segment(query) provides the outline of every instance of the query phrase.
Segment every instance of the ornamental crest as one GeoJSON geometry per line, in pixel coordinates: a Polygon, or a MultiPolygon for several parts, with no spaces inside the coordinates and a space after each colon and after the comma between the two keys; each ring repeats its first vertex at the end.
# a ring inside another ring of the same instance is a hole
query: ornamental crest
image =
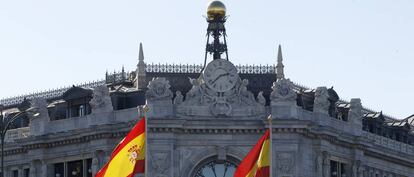
{"type": "Polygon", "coordinates": [[[169,81],[162,77],[157,77],[150,81],[148,86],[148,90],[146,93],[146,99],[151,100],[163,100],[168,99],[168,100],[172,99],[173,95],[172,91],[170,89],[171,85],[170,87],[169,81]]]}
{"type": "Polygon", "coordinates": [[[170,160],[169,153],[165,152],[157,152],[153,154],[151,154],[151,164],[153,175],[156,177],[167,177],[169,172],[170,164],[170,160]]]}
{"type": "Polygon", "coordinates": [[[131,146],[128,150],[128,155],[127,155],[129,159],[129,161],[133,164],[137,163],[136,162],[136,161],[141,160],[142,157],[140,157],[142,152],[142,146],[136,145],[131,146]]]}
{"type": "Polygon", "coordinates": [[[294,87],[293,83],[288,79],[281,79],[276,82],[273,83],[271,95],[270,97],[273,102],[281,102],[292,101],[296,101],[297,95],[293,89],[294,87]]]}
{"type": "Polygon", "coordinates": [[[277,168],[280,173],[284,174],[288,174],[292,173],[292,170],[294,166],[294,156],[292,152],[281,152],[276,155],[277,168]]]}

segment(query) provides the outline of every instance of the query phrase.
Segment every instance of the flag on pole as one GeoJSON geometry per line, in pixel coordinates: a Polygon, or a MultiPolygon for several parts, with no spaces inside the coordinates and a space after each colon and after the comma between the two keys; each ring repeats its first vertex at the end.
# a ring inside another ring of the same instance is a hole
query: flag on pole
{"type": "Polygon", "coordinates": [[[109,161],[94,177],[132,177],[138,173],[144,173],[145,169],[145,142],[146,130],[145,117],[143,117],[132,129],[126,136],[117,146],[113,152],[109,161]]]}
{"type": "Polygon", "coordinates": [[[255,146],[253,147],[240,164],[236,170],[234,177],[269,177],[270,169],[270,151],[269,153],[270,145],[269,147],[270,141],[270,133],[268,128],[265,133],[259,140],[255,146]]]}

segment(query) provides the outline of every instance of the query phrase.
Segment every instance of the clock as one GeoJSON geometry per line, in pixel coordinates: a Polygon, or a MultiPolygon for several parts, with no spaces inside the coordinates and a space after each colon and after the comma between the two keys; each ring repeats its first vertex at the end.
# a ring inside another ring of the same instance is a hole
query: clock
{"type": "Polygon", "coordinates": [[[215,59],[207,65],[203,73],[203,77],[205,82],[208,87],[218,92],[225,92],[232,89],[235,85],[238,79],[237,68],[230,62],[226,60],[222,59],[215,59]]]}

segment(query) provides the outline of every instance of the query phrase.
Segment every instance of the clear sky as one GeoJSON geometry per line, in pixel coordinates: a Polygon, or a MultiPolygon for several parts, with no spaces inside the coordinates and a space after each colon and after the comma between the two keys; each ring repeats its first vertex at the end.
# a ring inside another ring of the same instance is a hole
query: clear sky
{"type": "MultiPolygon", "coordinates": [[[[414,1],[408,0],[311,0],[291,0],[287,1],[273,0],[223,0],[227,7],[229,18],[226,24],[230,59],[235,64],[276,64],[277,44],[282,44],[286,76],[295,82],[311,87],[323,86],[334,87],[342,99],[360,97],[365,106],[399,118],[404,118],[414,113],[413,105],[414,95],[414,44],[414,1]]],[[[204,16],[208,0],[119,0],[115,1],[99,0],[75,0],[67,1],[45,0],[0,1],[0,69],[1,75],[0,98],[14,96],[104,78],[105,71],[120,70],[123,64],[128,71],[136,68],[139,42],[144,44],[145,62],[196,63],[202,63],[206,40],[205,35],[207,25],[204,16]]]]}

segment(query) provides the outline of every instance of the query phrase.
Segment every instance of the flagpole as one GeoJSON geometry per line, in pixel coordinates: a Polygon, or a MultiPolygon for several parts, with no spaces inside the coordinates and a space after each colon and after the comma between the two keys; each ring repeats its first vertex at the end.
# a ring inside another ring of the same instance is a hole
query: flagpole
{"type": "Polygon", "coordinates": [[[269,168],[270,166],[269,173],[270,177],[273,177],[273,161],[272,154],[273,146],[272,133],[273,135],[272,130],[272,115],[270,115],[268,116],[269,128],[269,157],[270,155],[269,164],[269,168]]]}
{"type": "Polygon", "coordinates": [[[144,176],[147,177],[148,177],[148,156],[149,152],[148,145],[148,128],[147,124],[148,126],[147,112],[149,109],[147,105],[144,105],[142,110],[143,110],[145,122],[145,161],[144,176]]]}

